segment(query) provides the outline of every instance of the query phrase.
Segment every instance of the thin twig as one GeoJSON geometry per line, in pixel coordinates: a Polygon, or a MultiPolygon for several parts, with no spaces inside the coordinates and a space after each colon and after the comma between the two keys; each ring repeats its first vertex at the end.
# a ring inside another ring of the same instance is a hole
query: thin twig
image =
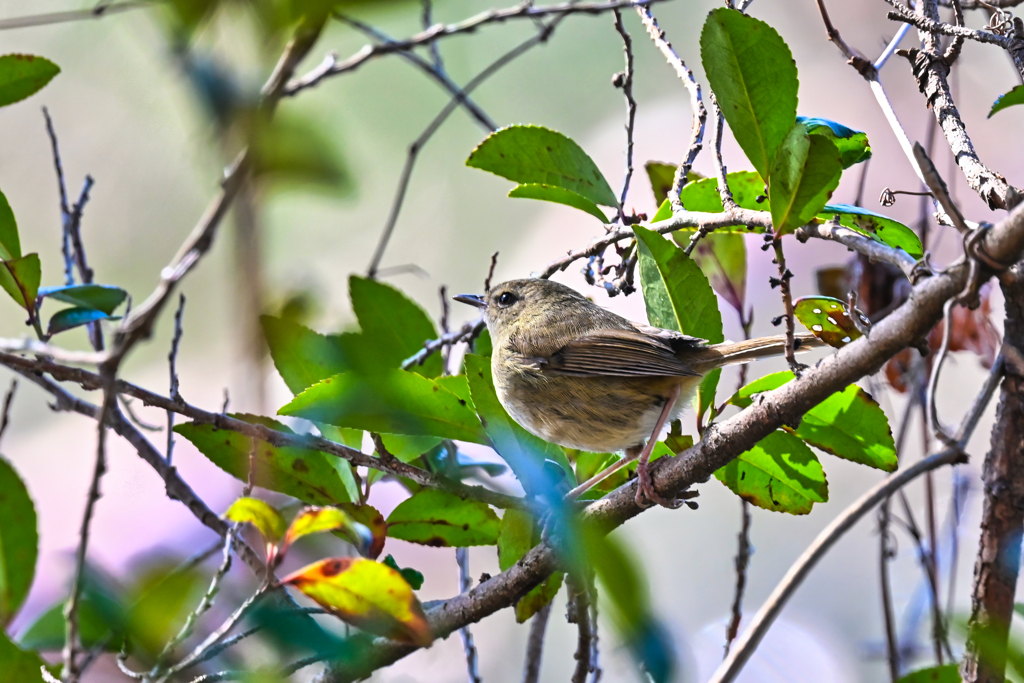
{"type": "Polygon", "coordinates": [[[160,425],[151,424],[144,421],[134,412],[131,399],[122,395],[118,396],[121,405],[124,409],[132,423],[141,429],[152,432],[159,432],[163,431],[164,427],[160,425]]]}
{"type": "Polygon", "coordinates": [[[872,63],[852,49],[842,38],[839,32],[832,23],[823,0],[816,0],[820,15],[825,26],[827,36],[839,49],[847,59],[848,63],[852,65],[866,80],[877,79],[877,71],[872,63]]]}
{"type": "Polygon", "coordinates": [[[941,206],[950,222],[962,235],[970,231],[961,212],[952,200],[946,184],[938,173],[928,154],[920,143],[914,143],[914,150],[915,157],[924,175],[924,181],[929,190],[931,195],[941,206]]]}
{"type": "Polygon", "coordinates": [[[467,323],[458,330],[444,334],[437,339],[425,342],[423,349],[404,361],[401,366],[404,370],[421,364],[433,353],[441,349],[478,336],[485,326],[485,321],[481,318],[467,323]]]}
{"type": "Polygon", "coordinates": [[[623,46],[625,66],[623,71],[615,74],[612,81],[613,85],[622,89],[626,103],[627,119],[625,127],[626,135],[626,166],[622,188],[620,195],[618,213],[618,221],[622,223],[626,222],[626,213],[625,204],[633,171],[634,125],[637,105],[632,92],[634,71],[632,45],[632,40],[622,21],[621,11],[617,9],[613,11],[615,29],[619,34],[623,42],[623,46]]]}
{"type": "MultiPolygon", "coordinates": [[[[709,98],[713,119],[713,124],[712,128],[713,134],[714,163],[718,180],[718,192],[725,211],[731,211],[738,208],[733,198],[731,190],[728,185],[727,170],[722,157],[722,143],[724,128],[724,117],[713,93],[709,93],[709,98]]],[[[698,242],[711,232],[703,227],[694,232],[684,250],[687,256],[691,255],[698,242]]]]}
{"type": "Polygon", "coordinates": [[[0,442],[8,427],[10,422],[10,413],[14,396],[18,386],[17,379],[12,379],[10,386],[5,395],[2,408],[2,413],[0,413],[0,442]]]}
{"type": "Polygon", "coordinates": [[[135,9],[145,8],[157,4],[161,0],[125,0],[124,2],[103,4],[90,9],[55,12],[23,16],[0,20],[0,30],[6,30],[79,21],[98,18],[135,9]]]}
{"type": "Polygon", "coordinates": [[[952,331],[952,310],[956,303],[955,299],[951,299],[944,305],[943,322],[943,333],[942,342],[935,362],[932,368],[928,383],[926,396],[927,416],[925,428],[930,426],[936,437],[946,445],[950,445],[954,442],[954,438],[948,434],[938,417],[936,403],[936,394],[937,386],[942,367],[948,354],[952,331]]]}
{"type": "Polygon", "coordinates": [[[530,627],[527,644],[527,651],[523,679],[523,683],[538,683],[540,674],[544,642],[547,625],[552,608],[552,602],[548,602],[530,619],[530,627]]]}
{"type": "Polygon", "coordinates": [[[1012,38],[985,31],[971,29],[964,26],[958,26],[932,20],[914,13],[899,2],[892,0],[886,0],[894,9],[887,13],[887,18],[894,21],[904,22],[925,32],[969,39],[980,43],[995,45],[1007,50],[1011,49],[1012,38]]]}
{"type": "Polygon", "coordinates": [[[691,132],[687,154],[675,172],[672,188],[669,193],[669,199],[674,212],[681,211],[680,191],[687,181],[690,170],[697,156],[702,148],[704,131],[707,118],[707,112],[702,100],[700,85],[696,81],[692,72],[671,46],[647,6],[635,8],[642,22],[656,46],[682,81],[689,94],[692,117],[691,132]]]}
{"type": "MultiPolygon", "coordinates": [[[[174,331],[170,351],[168,357],[169,364],[170,386],[169,396],[170,400],[178,402],[182,400],[179,390],[179,379],[176,367],[180,341],[183,333],[182,321],[184,308],[186,300],[184,294],[179,294],[179,305],[174,318],[174,331]]],[[[167,410],[167,443],[165,453],[165,458],[170,465],[173,461],[174,435],[174,411],[167,410]]]]}
{"type": "MultiPolygon", "coordinates": [[[[471,631],[468,625],[460,629],[460,635],[463,645],[469,683],[481,683],[478,654],[471,631]]],[[[459,578],[460,592],[466,593],[472,587],[472,577],[470,573],[468,548],[459,546],[456,550],[456,557],[459,570],[459,578]]],[[[450,462],[456,462],[456,457],[450,457],[450,462]]],[[[450,450],[450,456],[454,456],[455,452],[450,450]]]]}
{"type": "Polygon", "coordinates": [[[577,646],[574,656],[576,663],[571,683],[586,683],[587,675],[591,670],[592,642],[592,633],[589,605],[590,601],[586,586],[579,586],[573,598],[574,611],[577,627],[577,646]]]}
{"type": "Polygon", "coordinates": [[[793,273],[787,268],[781,238],[776,236],[772,242],[775,255],[774,261],[777,265],[779,277],[770,279],[771,288],[779,287],[784,307],[784,317],[786,333],[786,343],[785,356],[790,368],[798,378],[806,366],[796,361],[795,318],[794,307],[790,283],[793,273]]]}
{"type": "Polygon", "coordinates": [[[737,554],[734,563],[736,571],[736,582],[734,596],[731,609],[731,617],[726,630],[726,639],[724,654],[728,655],[732,643],[737,636],[742,617],[742,602],[745,590],[747,569],[749,564],[751,547],[749,536],[751,521],[750,504],[745,500],[741,498],[741,529],[738,535],[739,542],[737,554]]]}

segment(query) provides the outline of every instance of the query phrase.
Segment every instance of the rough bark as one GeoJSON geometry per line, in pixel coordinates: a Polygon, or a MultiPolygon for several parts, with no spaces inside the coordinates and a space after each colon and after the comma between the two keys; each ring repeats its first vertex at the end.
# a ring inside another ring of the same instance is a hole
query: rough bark
{"type": "MultiPolygon", "coordinates": [[[[1021,535],[1024,530],[1024,380],[1012,364],[1008,362],[1002,386],[996,422],[992,432],[991,449],[986,458],[982,475],[985,494],[979,551],[975,566],[972,608],[966,652],[960,669],[964,683],[1002,683],[1005,675],[1007,641],[1020,562],[1021,535]]],[[[1006,301],[1005,342],[1017,348],[1024,348],[1024,283],[1018,265],[1004,277],[1002,286],[1006,301]]]]}

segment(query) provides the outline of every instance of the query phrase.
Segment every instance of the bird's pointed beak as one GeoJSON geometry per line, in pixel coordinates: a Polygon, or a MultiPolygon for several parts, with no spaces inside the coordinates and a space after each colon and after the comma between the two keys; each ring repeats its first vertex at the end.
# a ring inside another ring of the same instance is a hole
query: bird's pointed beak
{"type": "Polygon", "coordinates": [[[461,294],[453,297],[454,300],[463,303],[468,304],[483,309],[487,308],[487,303],[484,297],[480,295],[466,294],[461,294]]]}

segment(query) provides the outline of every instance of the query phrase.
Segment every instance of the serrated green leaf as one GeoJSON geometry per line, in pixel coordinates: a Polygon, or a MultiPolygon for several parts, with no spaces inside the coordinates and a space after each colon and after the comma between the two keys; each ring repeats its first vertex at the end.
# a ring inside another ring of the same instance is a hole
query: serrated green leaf
{"type": "Polygon", "coordinates": [[[282,539],[286,530],[286,522],[279,511],[262,500],[250,497],[243,497],[236,500],[223,515],[226,519],[242,523],[250,523],[260,531],[267,543],[276,544],[282,539]]]}
{"type": "Polygon", "coordinates": [[[512,198],[526,198],[562,204],[575,208],[589,214],[604,223],[608,222],[607,218],[595,203],[579,194],[561,187],[539,183],[520,184],[507,195],[512,198]]]}
{"type": "Polygon", "coordinates": [[[700,37],[702,63],[710,86],[737,141],[752,164],[762,177],[767,178],[778,150],[794,124],[796,118],[798,82],[797,69],[790,50],[779,34],[767,24],[732,9],[718,8],[709,13],[700,37]]]}
{"type": "Polygon", "coordinates": [[[814,453],[798,438],[783,431],[775,431],[762,439],[758,444],[715,472],[715,477],[735,493],[752,504],[768,510],[785,512],[797,515],[809,513],[814,503],[828,501],[828,488],[823,469],[814,453]]]}
{"type": "Polygon", "coordinates": [[[11,54],[0,57],[0,108],[25,99],[40,90],[60,72],[60,68],[48,59],[38,56],[22,54],[11,54]]]}
{"type": "MultiPolygon", "coordinates": [[[[895,445],[887,417],[875,400],[858,386],[851,384],[842,391],[833,394],[805,414],[797,430],[787,429],[811,445],[845,459],[889,472],[897,468],[895,445]]],[[[792,380],[794,376],[788,370],[764,376],[740,389],[729,402],[742,408],[750,406],[753,395],[775,389],[792,380]]]]}
{"type": "Polygon", "coordinates": [[[301,417],[317,422],[381,433],[429,436],[487,444],[486,436],[478,418],[466,401],[433,380],[414,373],[396,369],[383,371],[373,376],[351,373],[343,373],[326,379],[308,388],[279,410],[279,414],[301,417]]]}
{"type": "Polygon", "coordinates": [[[293,394],[297,394],[323,379],[350,369],[350,365],[337,336],[323,335],[287,319],[264,315],[260,319],[272,360],[285,383],[293,394]]]}
{"type": "Polygon", "coordinates": [[[1011,106],[1024,104],[1024,85],[1018,85],[995,100],[989,113],[987,119],[996,113],[1011,106]]]}
{"type": "Polygon", "coordinates": [[[466,165],[487,171],[522,184],[540,183],[560,187],[578,194],[596,204],[614,207],[618,205],[617,198],[597,166],[575,141],[559,132],[537,126],[516,125],[500,129],[492,133],[474,150],[466,161],[466,165]]]}
{"type": "Polygon", "coordinates": [[[794,302],[794,315],[810,332],[834,348],[840,348],[862,336],[848,312],[845,303],[836,298],[823,297],[803,297],[794,302]]]}
{"type": "MultiPolygon", "coordinates": [[[[726,179],[734,200],[740,208],[758,211],[767,211],[769,207],[765,199],[765,183],[760,174],[752,171],[740,171],[727,174],[726,179]]],[[[688,211],[718,213],[724,211],[718,187],[718,178],[710,177],[687,183],[680,192],[683,205],[688,211]]],[[[738,226],[745,232],[751,232],[744,226],[738,226]]]]}
{"type": "Polygon", "coordinates": [[[0,286],[22,307],[29,311],[34,309],[39,286],[41,279],[41,264],[37,254],[33,253],[16,259],[0,261],[0,286]]]}
{"type": "Polygon", "coordinates": [[[490,507],[479,501],[464,499],[449,493],[434,489],[424,489],[398,505],[387,519],[389,537],[429,546],[442,547],[462,547],[478,545],[496,545],[498,538],[500,520],[490,507]]]}
{"type": "Polygon", "coordinates": [[[381,438],[388,452],[402,462],[407,463],[411,462],[439,444],[444,439],[434,436],[411,436],[395,434],[380,434],[381,438]]]}
{"type": "Polygon", "coordinates": [[[13,260],[21,257],[20,239],[14,214],[5,195],[0,191],[0,260],[13,260]]]}
{"type": "MultiPolygon", "coordinates": [[[[289,495],[309,504],[328,505],[348,502],[353,499],[342,472],[337,468],[336,457],[315,450],[291,446],[278,447],[232,431],[220,430],[213,426],[194,423],[184,423],[176,426],[174,431],[189,440],[204,455],[220,468],[243,483],[248,479],[250,456],[255,445],[256,465],[254,475],[257,486],[289,495]]],[[[291,429],[279,422],[265,417],[232,413],[231,417],[292,434],[291,429]]]]}
{"type": "Polygon", "coordinates": [[[47,335],[51,336],[86,324],[106,320],[119,320],[122,316],[112,316],[100,310],[88,308],[73,307],[56,312],[50,319],[47,328],[47,335]]]}
{"type": "Polygon", "coordinates": [[[490,359],[468,353],[465,360],[466,370],[473,402],[489,441],[497,452],[508,464],[527,492],[534,495],[543,493],[549,484],[543,469],[545,460],[551,460],[559,464],[571,480],[572,470],[564,451],[560,446],[545,441],[527,431],[512,419],[498,400],[493,382],[490,359]]]}
{"type": "Polygon", "coordinates": [[[915,259],[923,257],[923,249],[920,239],[909,227],[895,220],[877,213],[855,206],[839,204],[826,204],[817,217],[823,221],[831,220],[838,215],[840,224],[857,231],[892,247],[902,249],[915,259]]]}
{"type": "Polygon", "coordinates": [[[871,148],[866,133],[854,130],[836,122],[827,119],[803,117],[797,116],[797,122],[805,127],[809,134],[827,136],[836,146],[839,152],[843,168],[847,168],[870,158],[872,154],[871,148]]]}
{"type": "MultiPolygon", "coordinates": [[[[499,569],[505,571],[516,563],[531,549],[540,542],[540,532],[532,516],[525,510],[507,509],[501,520],[498,543],[499,569]]],[[[518,601],[515,608],[517,623],[524,623],[553,599],[561,587],[564,577],[563,572],[554,572],[541,584],[535,587],[518,601]]]]}
{"type": "Polygon", "coordinates": [[[947,665],[931,667],[917,670],[901,677],[896,683],[961,683],[962,679],[959,670],[959,664],[949,664],[947,665]]]}
{"type": "Polygon", "coordinates": [[[820,135],[809,135],[801,125],[794,125],[777,154],[773,163],[769,183],[769,202],[775,234],[780,236],[788,234],[812,220],[824,207],[838,185],[842,172],[842,167],[838,151],[830,139],[820,135]]]}
{"type": "Polygon", "coordinates": [[[672,218],[673,214],[671,204],[669,200],[665,198],[650,222],[652,224],[672,218]]]}
{"type": "Polygon", "coordinates": [[[108,285],[85,284],[54,287],[45,287],[38,290],[39,299],[47,298],[71,304],[77,307],[98,310],[110,315],[127,299],[127,292],[119,287],[108,285]]]}
{"type": "Polygon", "coordinates": [[[37,518],[34,506],[27,489],[10,462],[0,456],[0,626],[8,625],[17,613],[29,591],[34,577],[38,548],[37,518]]]}
{"type": "MultiPolygon", "coordinates": [[[[436,339],[438,335],[433,322],[422,308],[396,288],[381,282],[353,275],[349,279],[349,290],[353,308],[362,330],[362,335],[380,357],[384,367],[398,368],[405,359],[421,350],[425,341],[436,339]]],[[[414,366],[409,370],[428,377],[435,377],[441,374],[441,355],[436,353],[428,357],[423,364],[414,366]]],[[[353,363],[352,369],[364,372],[363,368],[353,363]]]]}

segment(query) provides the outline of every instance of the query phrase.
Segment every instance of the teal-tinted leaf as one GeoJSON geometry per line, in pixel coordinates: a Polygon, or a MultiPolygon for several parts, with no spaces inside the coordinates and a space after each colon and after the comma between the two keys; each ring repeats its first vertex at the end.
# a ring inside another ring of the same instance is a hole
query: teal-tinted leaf
{"type": "MultiPolygon", "coordinates": [[[[848,312],[845,303],[839,300],[828,297],[803,297],[794,302],[794,309],[795,317],[810,331],[817,337],[834,348],[840,348],[862,336],[848,312]]],[[[865,323],[870,321],[861,321],[865,323]]]]}
{"type": "Polygon", "coordinates": [[[323,335],[290,320],[264,315],[260,320],[273,362],[284,381],[293,394],[298,394],[308,387],[328,377],[349,370],[349,364],[337,336],[323,335]]]}
{"type": "MultiPolygon", "coordinates": [[[[747,266],[745,240],[741,234],[708,234],[699,241],[690,255],[707,277],[713,289],[737,311],[743,313],[745,302],[745,293],[747,266]]],[[[677,233],[673,236],[678,240],[688,238],[686,233],[677,233]]]]}
{"type": "Polygon", "coordinates": [[[0,191],[0,260],[13,260],[21,257],[20,239],[17,224],[13,212],[5,195],[0,191]]]}
{"type": "Polygon", "coordinates": [[[385,370],[371,376],[354,373],[343,373],[324,380],[308,388],[279,410],[279,414],[301,417],[317,422],[381,433],[431,436],[486,444],[486,436],[479,420],[465,400],[428,378],[402,370],[385,370]]]}
{"type": "Polygon", "coordinates": [[[775,235],[783,235],[791,233],[814,218],[824,207],[838,185],[842,172],[842,166],[836,146],[825,136],[808,134],[802,126],[795,125],[776,155],[772,168],[769,184],[769,201],[775,235]]]}
{"type": "Polygon", "coordinates": [[[413,590],[420,590],[424,581],[424,575],[420,572],[411,568],[400,568],[392,555],[388,554],[382,562],[384,564],[399,572],[413,590]]]}
{"type": "Polygon", "coordinates": [[[41,264],[37,254],[33,253],[16,259],[0,261],[0,285],[17,303],[28,311],[32,311],[35,305],[36,299],[41,278],[41,264]]]}
{"type": "Polygon", "coordinates": [[[119,287],[108,285],[86,284],[64,286],[39,288],[38,293],[38,298],[47,298],[71,304],[77,307],[95,309],[110,315],[127,299],[127,292],[119,287]]]}
{"type": "MultiPolygon", "coordinates": [[[[633,226],[637,238],[641,284],[650,325],[680,332],[716,343],[723,342],[722,321],[717,299],[706,277],[692,259],[661,235],[639,226],[633,226]]],[[[711,372],[702,381],[698,394],[700,405],[706,409],[713,401],[721,372],[711,372]]]]}
{"type": "Polygon", "coordinates": [[[782,431],[775,431],[764,438],[751,449],[742,453],[727,465],[715,472],[715,476],[732,491],[752,504],[765,509],[793,514],[808,514],[815,502],[826,502],[828,498],[828,488],[823,469],[814,453],[797,437],[782,431]]]}
{"type": "Polygon", "coordinates": [[[848,168],[871,157],[872,151],[866,133],[854,130],[828,119],[803,117],[797,117],[797,122],[803,125],[809,134],[827,136],[836,146],[839,152],[843,168],[848,168]]]}
{"type": "MultiPolygon", "coordinates": [[[[90,565],[85,566],[79,605],[79,636],[83,647],[90,648],[103,644],[106,651],[118,651],[121,647],[127,628],[127,602],[122,590],[117,587],[114,582],[90,565]]],[[[65,640],[65,621],[63,615],[66,604],[62,601],[52,606],[36,619],[18,638],[20,645],[27,649],[39,651],[57,651],[63,647],[65,640]]]]}
{"type": "Polygon", "coordinates": [[[425,545],[440,547],[462,547],[478,545],[493,545],[497,544],[500,521],[494,511],[483,502],[460,498],[452,494],[434,489],[424,489],[398,505],[387,519],[389,537],[425,545]]]}
{"type": "MultiPolygon", "coordinates": [[[[516,563],[532,548],[540,542],[540,531],[531,515],[526,510],[507,509],[501,520],[498,542],[499,568],[505,571],[516,563]]],[[[554,572],[541,584],[534,588],[516,603],[516,621],[523,624],[554,598],[562,584],[564,576],[563,572],[554,572]]]]}
{"type": "Polygon", "coordinates": [[[387,451],[400,461],[407,463],[411,462],[439,444],[444,439],[434,436],[414,436],[395,434],[380,434],[381,438],[387,451]]]}
{"type": "MultiPolygon", "coordinates": [[[[220,430],[210,425],[184,423],[175,427],[175,431],[193,443],[199,451],[225,472],[243,482],[248,480],[250,454],[256,449],[255,482],[257,486],[289,495],[314,505],[328,505],[352,501],[351,492],[333,461],[335,457],[316,450],[290,446],[279,447],[227,430],[220,430]]],[[[279,431],[292,433],[288,427],[269,418],[235,413],[232,417],[254,424],[260,424],[279,431]]]]}
{"type": "Polygon", "coordinates": [[[930,667],[912,672],[900,678],[896,683],[961,683],[962,679],[959,672],[959,664],[949,664],[947,665],[930,667]]]}
{"type": "Polygon", "coordinates": [[[0,631],[0,683],[43,683],[41,670],[45,665],[50,674],[57,674],[57,668],[49,666],[38,654],[21,649],[8,638],[6,634],[0,631]]]}
{"type": "MultiPolygon", "coordinates": [[[[887,417],[875,400],[858,386],[850,385],[843,390],[833,394],[805,414],[797,430],[787,429],[811,445],[845,459],[889,472],[897,468],[895,445],[887,417]]],[[[792,380],[794,376],[788,370],[764,376],[740,389],[729,402],[742,408],[750,406],[753,395],[775,389],[792,380]]]]}
{"type": "Polygon", "coordinates": [[[497,453],[504,459],[527,492],[535,495],[544,492],[549,481],[543,471],[544,461],[548,459],[557,462],[571,479],[571,467],[563,449],[557,445],[545,441],[527,431],[512,419],[498,400],[493,382],[490,359],[470,354],[465,359],[467,375],[474,405],[489,440],[497,453]]]}
{"type": "Polygon", "coordinates": [[[9,623],[17,613],[25,598],[33,581],[38,549],[37,519],[34,506],[24,483],[8,461],[0,456],[0,627],[9,623]]]}
{"type": "Polygon", "coordinates": [[[537,126],[516,125],[501,129],[491,134],[474,150],[466,161],[467,165],[487,171],[522,184],[538,183],[557,186],[576,193],[596,204],[608,206],[618,206],[616,196],[597,166],[575,141],[561,133],[537,126]]]}
{"type": "MultiPolygon", "coordinates": [[[[437,331],[432,321],[422,308],[397,289],[384,283],[353,275],[349,279],[349,290],[353,308],[365,339],[381,357],[386,367],[398,368],[404,360],[421,350],[425,341],[437,338],[437,331]]],[[[412,366],[411,371],[431,378],[441,374],[441,355],[436,353],[428,357],[422,365],[412,366]]]]}
{"type": "Polygon", "coordinates": [[[0,57],[0,108],[27,98],[41,89],[60,72],[60,68],[48,59],[38,56],[22,54],[11,54],[0,57]]]}
{"type": "Polygon", "coordinates": [[[263,123],[264,117],[259,117],[260,123],[254,130],[249,147],[253,175],[263,180],[296,188],[322,188],[337,194],[348,193],[354,188],[354,181],[333,139],[324,133],[325,128],[313,119],[292,114],[279,114],[263,123]]]}
{"type": "Polygon", "coordinates": [[[209,586],[211,579],[196,567],[183,567],[169,557],[140,568],[134,567],[131,573],[132,585],[128,592],[127,633],[132,642],[132,649],[137,655],[141,651],[152,657],[158,654],[166,644],[180,629],[209,586]]]}
{"type": "Polygon", "coordinates": [[[894,248],[900,248],[916,259],[923,257],[923,248],[919,238],[909,227],[895,220],[874,212],[855,206],[839,204],[826,204],[818,215],[819,219],[830,220],[839,215],[839,224],[862,233],[894,248]]]}
{"type": "Polygon", "coordinates": [[[776,154],[795,122],[797,105],[798,79],[796,66],[788,46],[778,33],[766,23],[731,9],[720,8],[710,11],[701,34],[701,58],[710,86],[737,141],[754,167],[764,178],[768,178],[776,154]]]}
{"type": "Polygon", "coordinates": [[[106,320],[119,320],[121,316],[112,316],[100,310],[88,308],[72,307],[57,312],[48,320],[47,335],[51,336],[86,324],[106,320]]]}
{"type": "Polygon", "coordinates": [[[1024,104],[1024,85],[1018,85],[995,100],[991,109],[988,115],[989,118],[996,113],[1010,106],[1024,104]]]}
{"type": "MultiPolygon", "coordinates": [[[[768,211],[768,205],[765,199],[765,184],[760,174],[752,171],[740,171],[727,174],[727,182],[737,206],[746,209],[760,211],[768,211]]],[[[724,210],[718,187],[718,178],[710,177],[687,183],[681,191],[681,200],[685,208],[689,211],[718,213],[724,210]]],[[[750,232],[745,226],[738,226],[741,231],[750,232]]]]}
{"type": "Polygon", "coordinates": [[[591,215],[604,223],[608,222],[607,218],[596,204],[590,200],[575,192],[557,186],[538,183],[520,184],[509,192],[508,196],[514,198],[527,198],[563,204],[580,210],[591,215]]]}

